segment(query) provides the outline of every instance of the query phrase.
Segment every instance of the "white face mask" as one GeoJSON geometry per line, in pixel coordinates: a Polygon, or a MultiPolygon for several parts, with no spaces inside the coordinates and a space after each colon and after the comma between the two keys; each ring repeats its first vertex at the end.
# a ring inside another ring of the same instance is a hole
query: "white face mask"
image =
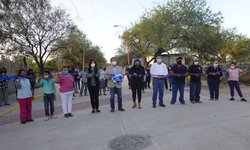
{"type": "Polygon", "coordinates": [[[194,64],[197,65],[198,65],[198,61],[195,61],[194,64]]]}
{"type": "Polygon", "coordinates": [[[161,63],[162,61],[162,59],[157,59],[157,63],[161,63]]]}
{"type": "Polygon", "coordinates": [[[112,65],[116,66],[114,65],[116,65],[116,61],[112,61],[112,65]]]}
{"type": "Polygon", "coordinates": [[[235,69],[235,66],[230,66],[231,69],[235,69]]]}
{"type": "Polygon", "coordinates": [[[92,63],[91,66],[93,69],[95,67],[95,63],[92,63]]]}
{"type": "Polygon", "coordinates": [[[218,67],[218,64],[215,63],[214,65],[213,63],[214,67],[218,67]]]}

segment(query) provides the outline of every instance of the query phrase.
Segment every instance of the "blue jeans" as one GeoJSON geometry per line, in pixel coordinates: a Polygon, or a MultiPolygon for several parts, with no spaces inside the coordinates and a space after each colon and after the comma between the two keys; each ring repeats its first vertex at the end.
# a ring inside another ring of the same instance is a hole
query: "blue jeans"
{"type": "Polygon", "coordinates": [[[200,97],[201,87],[201,83],[199,83],[191,82],[190,85],[190,101],[196,101],[196,102],[200,101],[200,97]]]}
{"type": "Polygon", "coordinates": [[[176,101],[177,95],[178,89],[180,93],[180,95],[179,99],[180,103],[184,104],[185,103],[184,98],[184,90],[185,84],[172,84],[173,88],[172,93],[172,98],[171,102],[173,105],[176,101]]]}
{"type": "Polygon", "coordinates": [[[169,84],[169,88],[172,89],[172,76],[170,76],[172,75],[168,76],[169,84]]]}
{"type": "Polygon", "coordinates": [[[216,99],[220,98],[219,97],[219,88],[220,80],[213,79],[209,79],[207,80],[210,93],[210,98],[213,99],[215,98],[216,99]]]}
{"type": "Polygon", "coordinates": [[[111,88],[110,89],[110,105],[111,109],[115,109],[115,102],[114,97],[115,99],[115,94],[119,95],[118,96],[118,109],[121,109],[122,107],[122,88],[118,88],[115,87],[111,88]]]}
{"type": "Polygon", "coordinates": [[[164,79],[160,80],[156,79],[153,79],[153,98],[152,96],[153,105],[156,105],[157,97],[158,89],[159,91],[159,104],[163,104],[163,97],[164,89],[165,81],[164,79]]]}

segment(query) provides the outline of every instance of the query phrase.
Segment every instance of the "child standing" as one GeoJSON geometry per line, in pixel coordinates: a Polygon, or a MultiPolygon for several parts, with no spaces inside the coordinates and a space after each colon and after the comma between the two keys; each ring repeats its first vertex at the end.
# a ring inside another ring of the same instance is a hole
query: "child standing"
{"type": "Polygon", "coordinates": [[[242,69],[236,68],[236,63],[232,62],[230,65],[230,68],[227,70],[228,82],[230,88],[230,92],[231,96],[230,101],[231,101],[235,100],[234,95],[234,88],[235,88],[242,101],[246,102],[247,100],[244,98],[240,88],[239,79],[239,75],[244,71],[240,70],[242,69]]]}
{"type": "Polygon", "coordinates": [[[51,119],[55,119],[56,117],[54,115],[54,102],[55,98],[56,90],[55,82],[53,78],[51,78],[51,75],[49,71],[45,71],[44,73],[44,77],[42,80],[40,76],[37,78],[37,82],[38,86],[42,86],[43,88],[44,97],[44,101],[45,113],[46,117],[45,121],[48,121],[51,117],[51,119]]]}

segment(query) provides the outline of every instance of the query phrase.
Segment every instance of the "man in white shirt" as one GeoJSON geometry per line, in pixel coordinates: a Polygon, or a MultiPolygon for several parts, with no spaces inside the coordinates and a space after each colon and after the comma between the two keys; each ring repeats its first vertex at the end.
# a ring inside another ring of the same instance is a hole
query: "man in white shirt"
{"type": "Polygon", "coordinates": [[[166,107],[163,102],[164,87],[165,81],[165,77],[167,76],[168,72],[166,65],[162,62],[161,56],[157,56],[157,62],[152,65],[151,68],[150,72],[153,79],[153,95],[152,99],[153,103],[153,108],[156,108],[157,94],[159,89],[159,106],[162,107],[166,107]]]}

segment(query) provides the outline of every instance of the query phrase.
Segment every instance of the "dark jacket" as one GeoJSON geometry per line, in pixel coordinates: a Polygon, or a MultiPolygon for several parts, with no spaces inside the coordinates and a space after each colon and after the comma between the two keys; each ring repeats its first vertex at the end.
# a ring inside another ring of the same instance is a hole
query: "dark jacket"
{"type": "Polygon", "coordinates": [[[129,73],[129,74],[133,76],[130,77],[130,83],[131,81],[130,85],[133,87],[139,88],[140,87],[142,88],[144,83],[144,79],[145,71],[144,67],[140,66],[141,67],[136,67],[134,64],[134,66],[130,68],[129,73]],[[138,75],[136,76],[132,75],[135,73],[138,75]]]}
{"type": "Polygon", "coordinates": [[[196,65],[192,64],[194,65],[189,66],[188,71],[190,75],[191,73],[190,80],[190,82],[199,83],[201,83],[201,74],[203,73],[202,68],[200,65],[196,65]],[[193,76],[192,74],[199,74],[199,76],[193,76]]]}
{"type": "MultiPolygon", "coordinates": [[[[91,81],[93,77],[95,79],[96,87],[99,88],[100,84],[100,78],[99,80],[100,74],[98,71],[95,71],[94,74],[94,76],[92,77],[88,75],[87,78],[87,84],[89,88],[91,85],[91,81]]],[[[88,73],[91,74],[92,72],[93,71],[90,72],[89,70],[88,73]]]]}
{"type": "Polygon", "coordinates": [[[215,68],[212,66],[210,66],[207,70],[206,72],[208,76],[207,75],[207,79],[221,80],[220,79],[220,77],[223,75],[222,70],[220,67],[215,68]],[[209,73],[220,73],[217,75],[209,75],[209,73]]]}
{"type": "MultiPolygon", "coordinates": [[[[186,66],[182,64],[183,65],[179,66],[177,64],[173,65],[172,69],[173,73],[174,74],[179,74],[183,75],[187,73],[187,68],[186,66]]],[[[175,84],[185,84],[185,80],[186,76],[176,77],[178,76],[173,75],[172,83],[175,84]]]]}

